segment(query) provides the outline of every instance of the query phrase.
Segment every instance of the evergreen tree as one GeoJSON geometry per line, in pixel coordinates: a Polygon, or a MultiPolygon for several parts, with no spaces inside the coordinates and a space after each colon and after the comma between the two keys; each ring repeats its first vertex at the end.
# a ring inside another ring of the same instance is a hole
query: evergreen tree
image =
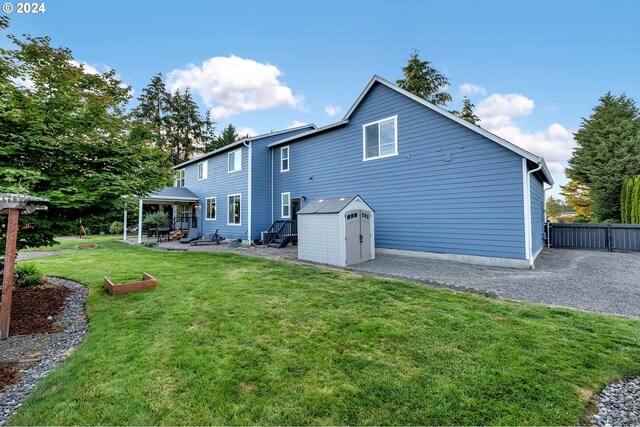
{"type": "Polygon", "coordinates": [[[633,181],[632,199],[631,214],[631,223],[636,224],[640,224],[640,176],[637,176],[633,181]]]}
{"type": "Polygon", "coordinates": [[[428,101],[435,105],[444,106],[452,100],[451,96],[445,91],[449,84],[448,79],[436,69],[432,67],[430,61],[424,61],[419,58],[419,52],[415,49],[410,57],[406,66],[402,68],[404,78],[396,81],[397,85],[411,93],[428,101]]]}
{"type": "Polygon", "coordinates": [[[632,216],[632,212],[634,204],[639,202],[634,200],[634,192],[633,194],[634,188],[635,180],[640,178],[640,177],[634,177],[636,178],[631,178],[627,180],[626,193],[625,197],[626,205],[627,219],[627,223],[633,223],[632,216]]]}
{"type": "Polygon", "coordinates": [[[213,151],[220,148],[233,143],[242,138],[237,132],[236,127],[232,124],[228,124],[223,130],[219,136],[218,136],[210,142],[205,151],[213,151]]]}
{"type": "Polygon", "coordinates": [[[472,124],[476,125],[480,120],[480,118],[474,114],[473,109],[475,106],[469,99],[466,95],[463,100],[463,107],[461,113],[455,110],[449,111],[453,114],[467,121],[472,124]]]}
{"type": "Polygon", "coordinates": [[[567,185],[561,187],[561,193],[571,208],[579,215],[587,219],[591,219],[591,201],[589,188],[573,178],[567,185]]]}
{"type": "Polygon", "coordinates": [[[550,195],[546,202],[546,212],[548,217],[556,217],[560,215],[564,211],[568,210],[568,206],[560,199],[555,198],[550,195]]]}
{"type": "Polygon", "coordinates": [[[629,212],[627,208],[627,191],[629,180],[625,178],[622,185],[620,198],[621,220],[622,223],[630,223],[630,217],[629,212]]]}
{"type": "Polygon", "coordinates": [[[133,110],[133,114],[139,123],[147,125],[151,136],[157,147],[163,148],[165,141],[163,137],[163,132],[165,124],[164,119],[170,108],[169,104],[170,96],[163,81],[161,72],[152,77],[151,82],[143,89],[141,94],[138,98],[139,105],[133,110]]]}
{"type": "Polygon", "coordinates": [[[589,119],[583,119],[580,129],[575,134],[575,139],[578,145],[569,161],[570,166],[567,170],[567,176],[583,183],[589,187],[592,203],[592,216],[597,220],[620,219],[620,195],[623,178],[640,174],[640,122],[634,100],[623,95],[617,97],[609,93],[600,98],[589,119]]]}

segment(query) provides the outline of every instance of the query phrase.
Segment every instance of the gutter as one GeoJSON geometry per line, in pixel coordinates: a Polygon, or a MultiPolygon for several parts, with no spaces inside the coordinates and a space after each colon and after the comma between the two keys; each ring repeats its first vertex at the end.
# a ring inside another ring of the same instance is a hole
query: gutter
{"type": "MultiPolygon", "coordinates": [[[[523,157],[523,174],[524,180],[523,184],[524,196],[525,244],[525,256],[529,263],[529,268],[534,270],[534,261],[532,251],[532,232],[531,228],[532,224],[531,213],[531,193],[530,189],[531,175],[536,172],[541,170],[543,167],[543,159],[538,158],[537,167],[524,173],[528,169],[527,164],[527,159],[523,157]]],[[[544,197],[544,183],[543,185],[543,199],[544,197]]]]}
{"type": "Polygon", "coordinates": [[[252,151],[251,140],[243,142],[243,145],[248,148],[248,180],[247,203],[247,209],[248,213],[247,218],[247,236],[249,241],[249,245],[253,244],[252,243],[252,180],[252,151]]]}

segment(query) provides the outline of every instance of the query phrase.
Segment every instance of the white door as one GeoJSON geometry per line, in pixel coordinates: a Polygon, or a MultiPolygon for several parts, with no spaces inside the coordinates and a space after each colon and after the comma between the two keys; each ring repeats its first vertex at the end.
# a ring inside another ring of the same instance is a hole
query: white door
{"type": "Polygon", "coordinates": [[[346,249],[346,264],[349,265],[366,261],[371,259],[371,227],[370,212],[362,210],[353,210],[345,213],[346,249]]]}

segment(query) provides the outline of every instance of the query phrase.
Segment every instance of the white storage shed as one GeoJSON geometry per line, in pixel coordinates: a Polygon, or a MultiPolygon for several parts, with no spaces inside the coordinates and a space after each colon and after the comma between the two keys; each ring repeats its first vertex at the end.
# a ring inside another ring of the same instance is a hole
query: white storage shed
{"type": "Polygon", "coordinates": [[[297,212],[298,230],[298,259],[340,266],[345,266],[370,260],[375,258],[374,211],[361,197],[357,196],[334,197],[313,200],[297,212]]]}

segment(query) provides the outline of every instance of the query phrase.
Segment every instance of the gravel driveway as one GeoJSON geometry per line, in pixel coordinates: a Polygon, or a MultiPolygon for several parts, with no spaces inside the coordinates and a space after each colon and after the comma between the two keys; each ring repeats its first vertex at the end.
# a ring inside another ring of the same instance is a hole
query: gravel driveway
{"type": "Polygon", "coordinates": [[[459,263],[389,255],[376,255],[376,259],[350,267],[355,270],[422,281],[434,282],[455,287],[462,287],[496,294],[503,298],[626,316],[640,317],[640,253],[623,253],[560,249],[546,249],[537,257],[535,270],[522,270],[471,265],[459,263]]]}

